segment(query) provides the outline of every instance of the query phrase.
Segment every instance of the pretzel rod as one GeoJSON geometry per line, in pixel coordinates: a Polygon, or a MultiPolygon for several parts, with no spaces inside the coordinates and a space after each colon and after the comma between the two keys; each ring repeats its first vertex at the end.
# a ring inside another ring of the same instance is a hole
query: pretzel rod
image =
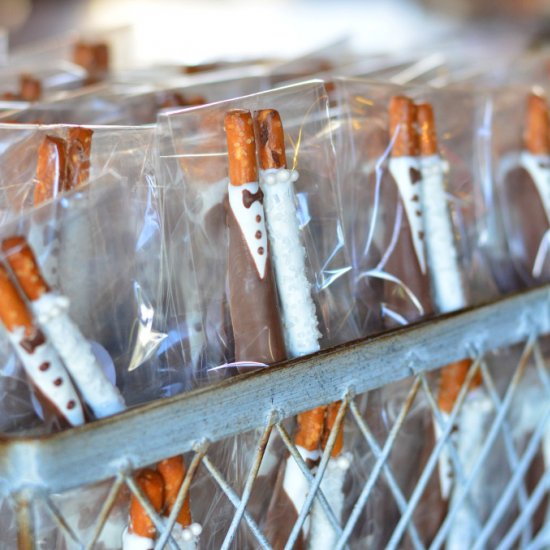
{"type": "MultiPolygon", "coordinates": [[[[306,254],[302,243],[293,187],[298,178],[297,171],[287,169],[284,130],[279,113],[273,109],[265,109],[254,113],[260,165],[260,185],[264,195],[264,208],[278,291],[280,300],[285,342],[290,357],[298,357],[320,350],[319,340],[321,336],[319,331],[315,305],[311,293],[311,285],[307,277],[306,254]]],[[[327,407],[323,406],[297,416],[298,424],[294,439],[300,453],[313,468],[320,458],[320,446],[324,428],[327,407]]],[[[293,459],[287,459],[282,487],[294,506],[296,518],[308,493],[308,484],[293,459]]],[[[288,534],[282,530],[275,542],[275,547],[285,545],[283,540],[288,534]]],[[[331,530],[325,540],[326,545],[332,545],[331,530]]],[[[268,517],[268,522],[277,519],[268,517]]],[[[312,530],[316,522],[312,519],[312,530]]],[[[278,509],[274,504],[272,510],[278,509]]]]}
{"type": "Polygon", "coordinates": [[[422,212],[419,206],[419,183],[421,178],[418,158],[419,148],[416,127],[416,106],[410,98],[403,96],[396,96],[391,99],[389,108],[390,131],[392,143],[391,158],[389,162],[389,169],[398,187],[410,228],[410,235],[421,273],[426,274],[426,258],[423,240],[424,236],[422,212]]]}
{"type": "Polygon", "coordinates": [[[546,155],[550,154],[550,121],[548,111],[548,105],[545,97],[534,93],[530,93],[527,100],[527,105],[525,129],[523,138],[525,150],[534,155],[546,155]]]}
{"type": "Polygon", "coordinates": [[[41,99],[42,93],[42,86],[41,81],[28,74],[24,74],[20,76],[20,98],[24,101],[35,102],[41,99]]]}
{"type": "Polygon", "coordinates": [[[109,48],[107,44],[103,42],[90,42],[80,41],[75,44],[73,51],[73,62],[82,67],[87,71],[88,77],[85,84],[94,84],[104,79],[108,75],[110,61],[109,58],[109,48]]]}
{"type": "Polygon", "coordinates": [[[69,302],[67,298],[51,291],[43,277],[36,259],[24,237],[19,236],[7,239],[2,242],[2,249],[21,287],[30,301],[33,310],[40,325],[60,355],[76,386],[96,417],[100,418],[121,412],[125,409],[124,399],[116,387],[109,381],[95,357],[89,343],[68,315],[69,302]]]}
{"type": "Polygon", "coordinates": [[[69,128],[67,140],[68,146],[67,181],[66,189],[71,190],[79,187],[85,184],[89,180],[90,166],[90,158],[91,152],[93,131],[91,129],[77,126],[69,128]]]}
{"type": "Polygon", "coordinates": [[[286,353],[277,300],[277,292],[273,276],[263,206],[263,194],[258,183],[253,120],[249,111],[233,110],[225,115],[225,127],[229,161],[229,175],[227,220],[229,232],[228,272],[229,300],[235,345],[235,360],[260,362],[268,365],[285,359],[286,353]]]}
{"type": "Polygon", "coordinates": [[[48,135],[43,140],[38,150],[38,158],[36,172],[36,180],[34,192],[34,206],[38,205],[57,196],[61,192],[67,188],[66,178],[67,172],[67,147],[64,139],[48,135]]]}
{"type": "MultiPolygon", "coordinates": [[[[164,483],[165,501],[165,508],[164,512],[165,516],[170,516],[179,491],[184,480],[186,472],[185,462],[182,456],[174,456],[160,462],[157,466],[157,471],[161,474],[164,483]]],[[[177,517],[177,522],[172,532],[175,539],[183,550],[191,550],[197,547],[198,541],[198,537],[202,531],[201,525],[197,523],[192,523],[190,507],[190,498],[188,493],[185,499],[182,507],[177,517]]]]}
{"type": "MultiPolygon", "coordinates": [[[[152,520],[135,495],[132,495],[130,504],[129,523],[128,528],[124,531],[122,544],[123,550],[153,550],[155,546],[156,529],[152,520]]],[[[156,471],[151,469],[145,469],[138,474],[135,481],[138,485],[156,512],[160,513],[164,504],[164,484],[162,476],[156,471]]]]}
{"type": "MultiPolygon", "coordinates": [[[[444,313],[467,307],[468,302],[451,220],[451,216],[445,191],[443,162],[438,153],[437,139],[433,111],[430,104],[419,104],[417,108],[417,120],[420,133],[420,145],[422,179],[421,198],[427,254],[433,301],[436,311],[444,313]]],[[[480,390],[469,394],[457,419],[457,431],[451,435],[466,475],[471,469],[483,444],[484,426],[493,407],[484,391],[480,390]]],[[[441,370],[438,401],[444,419],[448,422],[451,413],[472,362],[467,359],[446,366],[441,370]]],[[[474,544],[475,521],[470,510],[464,507],[459,514],[460,520],[454,523],[447,538],[447,547],[453,549],[474,544]],[[459,539],[461,545],[455,546],[459,539]]],[[[454,467],[451,463],[447,445],[439,456],[439,479],[441,495],[445,500],[455,501],[460,498],[461,486],[452,483],[454,467]]],[[[476,376],[471,385],[471,391],[481,384],[481,376],[476,376]]],[[[434,421],[436,436],[440,440],[441,432],[438,423],[434,421]]]]}
{"type": "Polygon", "coordinates": [[[35,324],[31,315],[18,291],[11,280],[5,267],[0,264],[0,319],[6,328],[8,337],[16,353],[20,359],[27,375],[42,397],[47,400],[46,407],[53,407],[59,417],[72,426],[77,426],[85,423],[85,415],[78,395],[58,356],[46,337],[35,324]]]}
{"type": "MultiPolygon", "coordinates": [[[[531,93],[527,96],[523,138],[523,149],[520,154],[519,166],[515,165],[504,177],[503,188],[509,207],[515,211],[508,217],[507,222],[511,226],[507,233],[509,249],[514,261],[516,269],[520,274],[522,282],[530,285],[548,281],[549,275],[548,245],[550,236],[550,120],[547,96],[531,93]]],[[[544,464],[548,468],[550,464],[550,425],[545,431],[541,445],[544,464]]],[[[524,421],[518,431],[522,438],[534,431],[535,427],[524,421]]],[[[526,410],[534,406],[528,397],[517,407],[521,410],[526,410]]],[[[545,522],[550,524],[550,507],[546,506],[545,522]]],[[[504,157],[502,164],[504,168],[508,168],[508,158],[504,157]]],[[[535,467],[533,462],[530,471],[535,467]]]]}

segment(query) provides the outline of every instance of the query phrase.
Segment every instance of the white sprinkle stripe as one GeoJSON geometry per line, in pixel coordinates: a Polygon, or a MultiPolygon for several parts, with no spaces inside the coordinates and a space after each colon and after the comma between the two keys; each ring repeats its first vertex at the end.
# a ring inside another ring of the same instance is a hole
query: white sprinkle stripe
{"type": "Polygon", "coordinates": [[[260,172],[260,184],[264,194],[264,208],[281,307],[286,346],[290,357],[298,357],[320,350],[319,342],[320,336],[315,306],[311,294],[311,285],[306,276],[306,252],[300,238],[300,232],[293,189],[293,184],[298,178],[298,172],[285,169],[271,169],[260,172]]]}
{"type": "Polygon", "coordinates": [[[259,192],[259,184],[256,182],[235,186],[228,182],[228,190],[229,204],[240,227],[246,243],[254,262],[260,278],[264,279],[268,252],[267,249],[267,240],[264,215],[264,209],[262,204],[259,200],[255,200],[247,209],[243,202],[243,197],[246,191],[254,195],[259,192]],[[262,253],[258,252],[262,248],[262,253]]]}
{"type": "MultiPolygon", "coordinates": [[[[331,458],[328,463],[320,488],[325,496],[337,520],[341,521],[344,505],[344,493],[343,489],[346,475],[351,463],[351,456],[346,453],[336,458],[331,458]]],[[[311,550],[331,550],[336,547],[338,537],[318,500],[313,503],[311,519],[311,532],[308,541],[308,548],[311,550]]]]}
{"type": "Polygon", "coordinates": [[[441,313],[453,311],[463,308],[467,305],[466,293],[459,263],[447,198],[445,193],[442,161],[438,154],[421,158],[421,169],[422,179],[420,192],[422,215],[424,226],[424,236],[435,308],[441,313]]]}
{"type": "Polygon", "coordinates": [[[25,338],[25,327],[18,327],[12,332],[7,332],[8,336],[22,363],[27,374],[38,389],[53,404],[72,426],[78,426],[84,424],[85,420],[83,409],[78,395],[59,357],[52,346],[47,340],[32,351],[28,351],[20,344],[25,338]]]}
{"type": "Polygon", "coordinates": [[[89,343],[68,315],[69,301],[66,297],[52,293],[46,293],[32,303],[33,310],[41,326],[62,358],[67,369],[86,402],[91,408],[97,418],[105,417],[123,411],[126,407],[122,396],[116,387],[108,380],[96,358],[89,343]]]}

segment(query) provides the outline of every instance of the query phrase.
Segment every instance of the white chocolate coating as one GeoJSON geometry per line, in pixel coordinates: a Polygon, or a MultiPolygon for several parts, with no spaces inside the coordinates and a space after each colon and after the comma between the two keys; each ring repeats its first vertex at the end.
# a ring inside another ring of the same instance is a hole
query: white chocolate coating
{"type": "MultiPolygon", "coordinates": [[[[341,522],[344,503],[344,495],[343,488],[347,472],[351,464],[351,456],[347,454],[341,454],[340,456],[330,459],[323,477],[320,488],[325,496],[338,521],[341,522]]],[[[313,503],[311,518],[311,530],[308,542],[308,548],[311,550],[332,550],[336,545],[338,538],[322,507],[317,500],[313,503]]]]}
{"type": "MultiPolygon", "coordinates": [[[[464,476],[468,478],[477,462],[481,450],[485,442],[488,426],[494,411],[490,399],[482,388],[478,388],[468,394],[458,419],[457,444],[457,453],[463,469],[464,476]]],[[[463,500],[448,533],[446,544],[446,550],[456,550],[473,547],[478,534],[474,515],[487,508],[485,497],[487,490],[487,483],[484,479],[483,468],[490,468],[490,465],[484,465],[477,477],[470,491],[470,499],[473,504],[474,510],[469,506],[468,499],[463,500]]],[[[463,492],[461,484],[456,484],[452,492],[450,506],[454,507],[463,492]]]]}
{"type": "MultiPolygon", "coordinates": [[[[438,467],[440,487],[441,495],[444,500],[448,500],[451,492],[453,476],[453,468],[451,461],[448,445],[446,443],[443,447],[439,456],[438,463],[438,467]]],[[[441,439],[443,432],[443,427],[440,427],[434,417],[435,438],[437,442],[441,439]]],[[[450,416],[441,410],[441,415],[444,422],[446,425],[448,423],[450,416]]],[[[449,438],[454,445],[456,439],[455,435],[452,431],[449,438]]]]}
{"type": "Polygon", "coordinates": [[[91,346],[68,315],[69,301],[66,297],[51,293],[46,293],[32,304],[33,310],[41,326],[62,358],[74,382],[97,418],[101,418],[123,411],[126,407],[122,396],[116,387],[108,379],[92,351],[91,346]]]}
{"type": "Polygon", "coordinates": [[[413,199],[414,196],[419,196],[422,183],[419,181],[414,184],[411,175],[411,170],[415,170],[420,171],[419,159],[415,157],[402,156],[402,157],[392,157],[389,162],[389,169],[398,187],[405,209],[411,230],[413,244],[422,274],[426,274],[426,260],[424,247],[421,235],[424,230],[423,226],[422,213],[419,202],[413,199]]]}
{"type": "Polygon", "coordinates": [[[199,523],[194,523],[185,528],[183,528],[180,524],[176,523],[172,530],[172,535],[181,550],[196,550],[198,546],[199,537],[202,532],[202,527],[199,523]]]}
{"type": "MultiPolygon", "coordinates": [[[[290,457],[286,460],[283,482],[283,489],[291,500],[298,514],[299,514],[305,502],[306,497],[309,490],[309,484],[307,480],[294,458],[290,457]]],[[[317,460],[320,455],[319,451],[309,451],[300,446],[296,446],[298,451],[304,460],[317,460]]],[[[303,530],[306,535],[309,528],[309,518],[303,525],[303,530]]]]}
{"type": "Polygon", "coordinates": [[[434,304],[438,312],[444,313],[464,308],[467,304],[467,299],[460,267],[444,185],[444,177],[442,159],[437,155],[421,158],[421,168],[422,180],[420,192],[425,244],[431,281],[434,304]]]}
{"type": "Polygon", "coordinates": [[[281,307],[286,346],[290,357],[297,357],[318,351],[321,334],[318,329],[318,322],[315,306],[311,294],[311,285],[306,276],[306,251],[300,239],[300,229],[296,210],[293,186],[298,177],[298,172],[285,169],[273,169],[260,172],[260,183],[264,196],[264,208],[281,307]]]}
{"type": "Polygon", "coordinates": [[[140,536],[129,532],[127,528],[124,531],[122,539],[122,550],[154,550],[155,544],[155,540],[145,537],[140,536]]]}
{"type": "Polygon", "coordinates": [[[24,348],[21,343],[25,338],[25,330],[22,326],[11,332],[7,331],[8,336],[22,363],[27,374],[35,385],[49,401],[51,401],[72,426],[78,426],[84,424],[85,420],[84,413],[79,397],[60,359],[52,346],[47,340],[30,351],[24,348]]]}
{"type": "Polygon", "coordinates": [[[228,183],[228,192],[229,204],[240,227],[246,243],[256,267],[259,276],[262,280],[265,275],[267,256],[267,238],[263,205],[259,200],[255,200],[247,209],[243,202],[243,196],[246,191],[254,195],[259,192],[260,188],[257,182],[236,186],[228,183]],[[263,249],[263,254],[258,253],[259,248],[263,249]],[[259,234],[260,238],[255,237],[259,234]]]}

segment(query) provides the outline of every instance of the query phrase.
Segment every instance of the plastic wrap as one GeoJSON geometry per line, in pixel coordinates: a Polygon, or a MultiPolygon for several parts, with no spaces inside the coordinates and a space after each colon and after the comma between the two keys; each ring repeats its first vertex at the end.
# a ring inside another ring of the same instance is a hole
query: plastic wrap
{"type": "MultiPolygon", "coordinates": [[[[37,188],[46,182],[43,175],[33,186],[34,175],[29,174],[24,200],[19,205],[24,211],[4,223],[0,230],[2,241],[15,236],[24,236],[29,243],[48,286],[69,300],[67,304],[56,299],[56,307],[67,308],[71,319],[91,345],[91,349],[110,377],[114,375],[128,405],[161,397],[173,381],[173,373],[165,367],[162,357],[166,350],[162,346],[165,339],[163,300],[165,277],[158,190],[153,169],[153,129],[133,133],[121,131],[101,139],[101,132],[92,136],[92,150],[96,148],[89,170],[89,181],[65,192],[35,208],[30,208],[33,198],[37,203],[37,188]]],[[[20,415],[28,417],[33,408],[20,414],[9,410],[12,402],[19,402],[23,410],[29,406],[28,394],[16,380],[24,379],[21,367],[3,331],[2,341],[3,389],[6,393],[6,414],[2,416],[4,431],[27,427],[20,415]]],[[[37,309],[32,311],[36,321],[44,313],[37,309]]],[[[41,323],[50,325],[46,317],[41,323]]],[[[67,340],[70,334],[64,329],[67,340]]],[[[184,371],[184,364],[177,367],[184,371]]]]}
{"type": "Polygon", "coordinates": [[[182,236],[173,241],[188,245],[170,256],[178,263],[170,270],[179,281],[181,293],[173,297],[182,300],[178,316],[184,316],[186,310],[192,313],[198,332],[195,352],[197,377],[224,372],[234,359],[231,325],[227,319],[228,311],[226,300],[227,244],[228,237],[224,207],[227,190],[227,158],[223,120],[224,112],[239,107],[253,111],[263,108],[277,108],[283,121],[287,137],[287,156],[289,168],[297,170],[300,175],[296,184],[297,208],[303,242],[306,249],[308,276],[313,286],[313,295],[322,334],[321,348],[354,338],[357,334],[351,310],[351,297],[349,293],[349,265],[340,220],[339,200],[335,188],[334,158],[330,134],[326,133],[328,121],[323,107],[327,103],[322,83],[309,83],[159,117],[160,155],[163,181],[166,186],[166,203],[169,219],[167,226],[182,236]],[[189,295],[180,274],[186,265],[194,267],[199,287],[198,295],[189,295]]]}
{"type": "MultiPolygon", "coordinates": [[[[385,328],[400,326],[437,314],[457,310],[488,299],[498,293],[480,243],[480,230],[486,220],[481,206],[477,147],[479,107],[477,95],[470,90],[458,89],[435,90],[394,87],[375,83],[341,80],[338,84],[342,107],[348,114],[347,136],[341,136],[340,146],[345,166],[341,190],[345,209],[353,214],[345,219],[355,272],[354,278],[359,318],[366,320],[377,303],[385,328]]],[[[447,479],[453,468],[444,448],[440,461],[439,479],[432,478],[415,513],[422,539],[427,542],[434,536],[444,516],[445,501],[453,498],[453,483],[447,479]],[[429,512],[433,509],[439,510],[440,516],[429,512]]],[[[420,400],[418,421],[424,424],[429,436],[419,448],[404,436],[396,447],[391,463],[397,471],[416,453],[414,463],[422,466],[440,433],[441,426],[435,418],[430,426],[430,412],[425,401],[420,400]]],[[[448,419],[470,363],[466,360],[449,366],[441,371],[438,400],[444,419],[448,419]]],[[[460,433],[481,432],[493,409],[482,387],[472,391],[460,421],[460,433]],[[468,414],[477,419],[477,425],[471,423],[468,414]],[[478,404],[485,413],[474,412],[478,404]]],[[[375,507],[373,513],[391,516],[394,512],[385,508],[391,500],[380,496],[385,506],[375,507]]],[[[392,527],[388,523],[388,532],[379,531],[376,545],[385,545],[392,527]]],[[[417,433],[421,428],[411,420],[405,424],[405,432],[417,433]]],[[[422,351],[411,349],[411,365],[422,351]]],[[[376,417],[377,411],[371,407],[364,413],[376,417]]],[[[387,389],[382,389],[382,401],[388,400],[387,389]]],[[[415,475],[408,475],[402,480],[405,485],[415,475]]]]}
{"type": "Polygon", "coordinates": [[[548,162],[550,150],[548,112],[547,101],[541,89],[536,93],[525,87],[500,89],[487,97],[488,125],[490,142],[487,151],[487,161],[494,175],[493,184],[487,191],[485,198],[487,203],[495,206],[495,223],[501,230],[501,238],[487,252],[496,269],[505,261],[507,277],[498,278],[501,291],[506,292],[548,281],[550,276],[548,256],[548,230],[550,226],[548,195],[548,162]]]}

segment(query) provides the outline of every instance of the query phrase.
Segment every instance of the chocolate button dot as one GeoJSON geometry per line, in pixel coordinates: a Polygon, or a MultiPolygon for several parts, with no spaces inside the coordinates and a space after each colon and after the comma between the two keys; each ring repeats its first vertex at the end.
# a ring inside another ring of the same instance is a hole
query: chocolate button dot
{"type": "Polygon", "coordinates": [[[255,235],[256,239],[261,239],[262,235],[262,232],[261,231],[257,231],[255,235]]]}
{"type": "Polygon", "coordinates": [[[58,378],[56,379],[55,379],[53,383],[54,383],[55,386],[59,386],[61,385],[63,381],[62,378],[58,378]]]}
{"type": "Polygon", "coordinates": [[[259,222],[257,223],[261,222],[261,215],[257,215],[256,218],[256,222],[259,222]]]}
{"type": "Polygon", "coordinates": [[[75,408],[76,404],[74,400],[70,400],[67,404],[67,409],[71,410],[71,409],[75,408]]]}
{"type": "Polygon", "coordinates": [[[258,249],[258,253],[259,255],[263,255],[264,251],[264,248],[263,247],[259,247],[258,249]]]}
{"type": "Polygon", "coordinates": [[[44,372],[48,370],[50,366],[50,363],[48,362],[44,362],[39,366],[39,370],[42,372],[44,372]]]}

